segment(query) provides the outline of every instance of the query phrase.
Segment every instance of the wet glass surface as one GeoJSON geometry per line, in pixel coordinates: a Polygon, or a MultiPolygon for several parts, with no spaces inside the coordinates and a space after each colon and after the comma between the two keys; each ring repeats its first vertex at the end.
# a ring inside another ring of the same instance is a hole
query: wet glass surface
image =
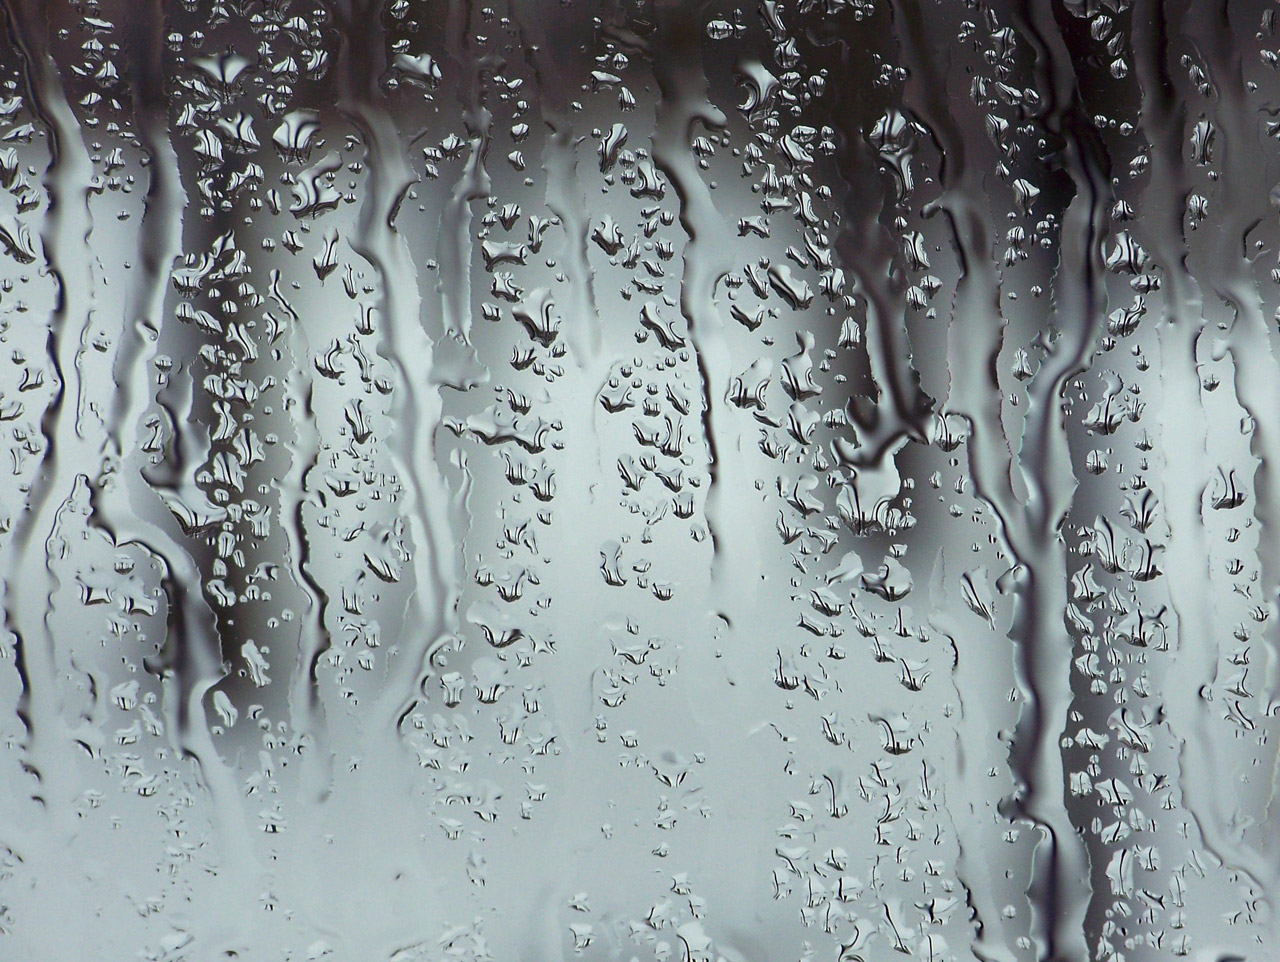
{"type": "Polygon", "coordinates": [[[1274,960],[1280,953],[1280,833],[1270,812],[1277,776],[1280,403],[1280,43],[1274,4],[1097,0],[505,0],[3,0],[0,88],[0,959],[755,962],[1274,960]]]}

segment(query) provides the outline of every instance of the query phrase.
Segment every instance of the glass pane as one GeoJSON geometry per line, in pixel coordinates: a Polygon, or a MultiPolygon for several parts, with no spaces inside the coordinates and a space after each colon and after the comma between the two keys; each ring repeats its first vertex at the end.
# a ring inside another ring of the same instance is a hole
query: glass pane
{"type": "Polygon", "coordinates": [[[784,0],[5,0],[0,45],[0,562],[0,957],[11,959],[741,962],[1270,960],[1280,956],[1280,837],[1271,810],[1277,780],[1280,401],[1280,107],[1273,5],[1145,0],[784,0]]]}

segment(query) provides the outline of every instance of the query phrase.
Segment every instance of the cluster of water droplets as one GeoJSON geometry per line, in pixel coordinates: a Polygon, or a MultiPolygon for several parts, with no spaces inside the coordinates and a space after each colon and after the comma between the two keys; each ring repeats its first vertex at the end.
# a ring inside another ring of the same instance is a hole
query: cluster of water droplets
{"type": "Polygon", "coordinates": [[[5,0],[0,65],[0,507],[0,956],[32,959],[647,960],[655,962],[1270,959],[1280,948],[1280,846],[1270,810],[1276,782],[1280,251],[1276,12],[1273,4],[975,0],[562,0],[5,0]]]}

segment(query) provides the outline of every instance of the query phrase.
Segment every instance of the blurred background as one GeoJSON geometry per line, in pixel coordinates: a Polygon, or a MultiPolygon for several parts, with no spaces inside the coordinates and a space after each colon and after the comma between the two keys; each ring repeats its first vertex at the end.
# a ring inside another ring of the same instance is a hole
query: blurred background
{"type": "Polygon", "coordinates": [[[1276,780],[1280,265],[1280,45],[1273,3],[1134,0],[494,0],[5,0],[0,52],[0,566],[0,956],[9,959],[746,962],[1272,960],[1280,951],[1280,838],[1270,812],[1276,780]]]}

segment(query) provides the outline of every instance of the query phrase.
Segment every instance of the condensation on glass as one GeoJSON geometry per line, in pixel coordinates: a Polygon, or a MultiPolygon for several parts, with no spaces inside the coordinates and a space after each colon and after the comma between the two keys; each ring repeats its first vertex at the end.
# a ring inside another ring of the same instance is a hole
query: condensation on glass
{"type": "Polygon", "coordinates": [[[756,962],[1273,960],[1280,955],[1280,831],[1271,812],[1280,746],[1277,593],[1280,588],[1280,108],[1275,5],[1145,0],[386,0],[3,0],[0,83],[0,958],[19,960],[297,960],[345,962],[756,962]]]}

